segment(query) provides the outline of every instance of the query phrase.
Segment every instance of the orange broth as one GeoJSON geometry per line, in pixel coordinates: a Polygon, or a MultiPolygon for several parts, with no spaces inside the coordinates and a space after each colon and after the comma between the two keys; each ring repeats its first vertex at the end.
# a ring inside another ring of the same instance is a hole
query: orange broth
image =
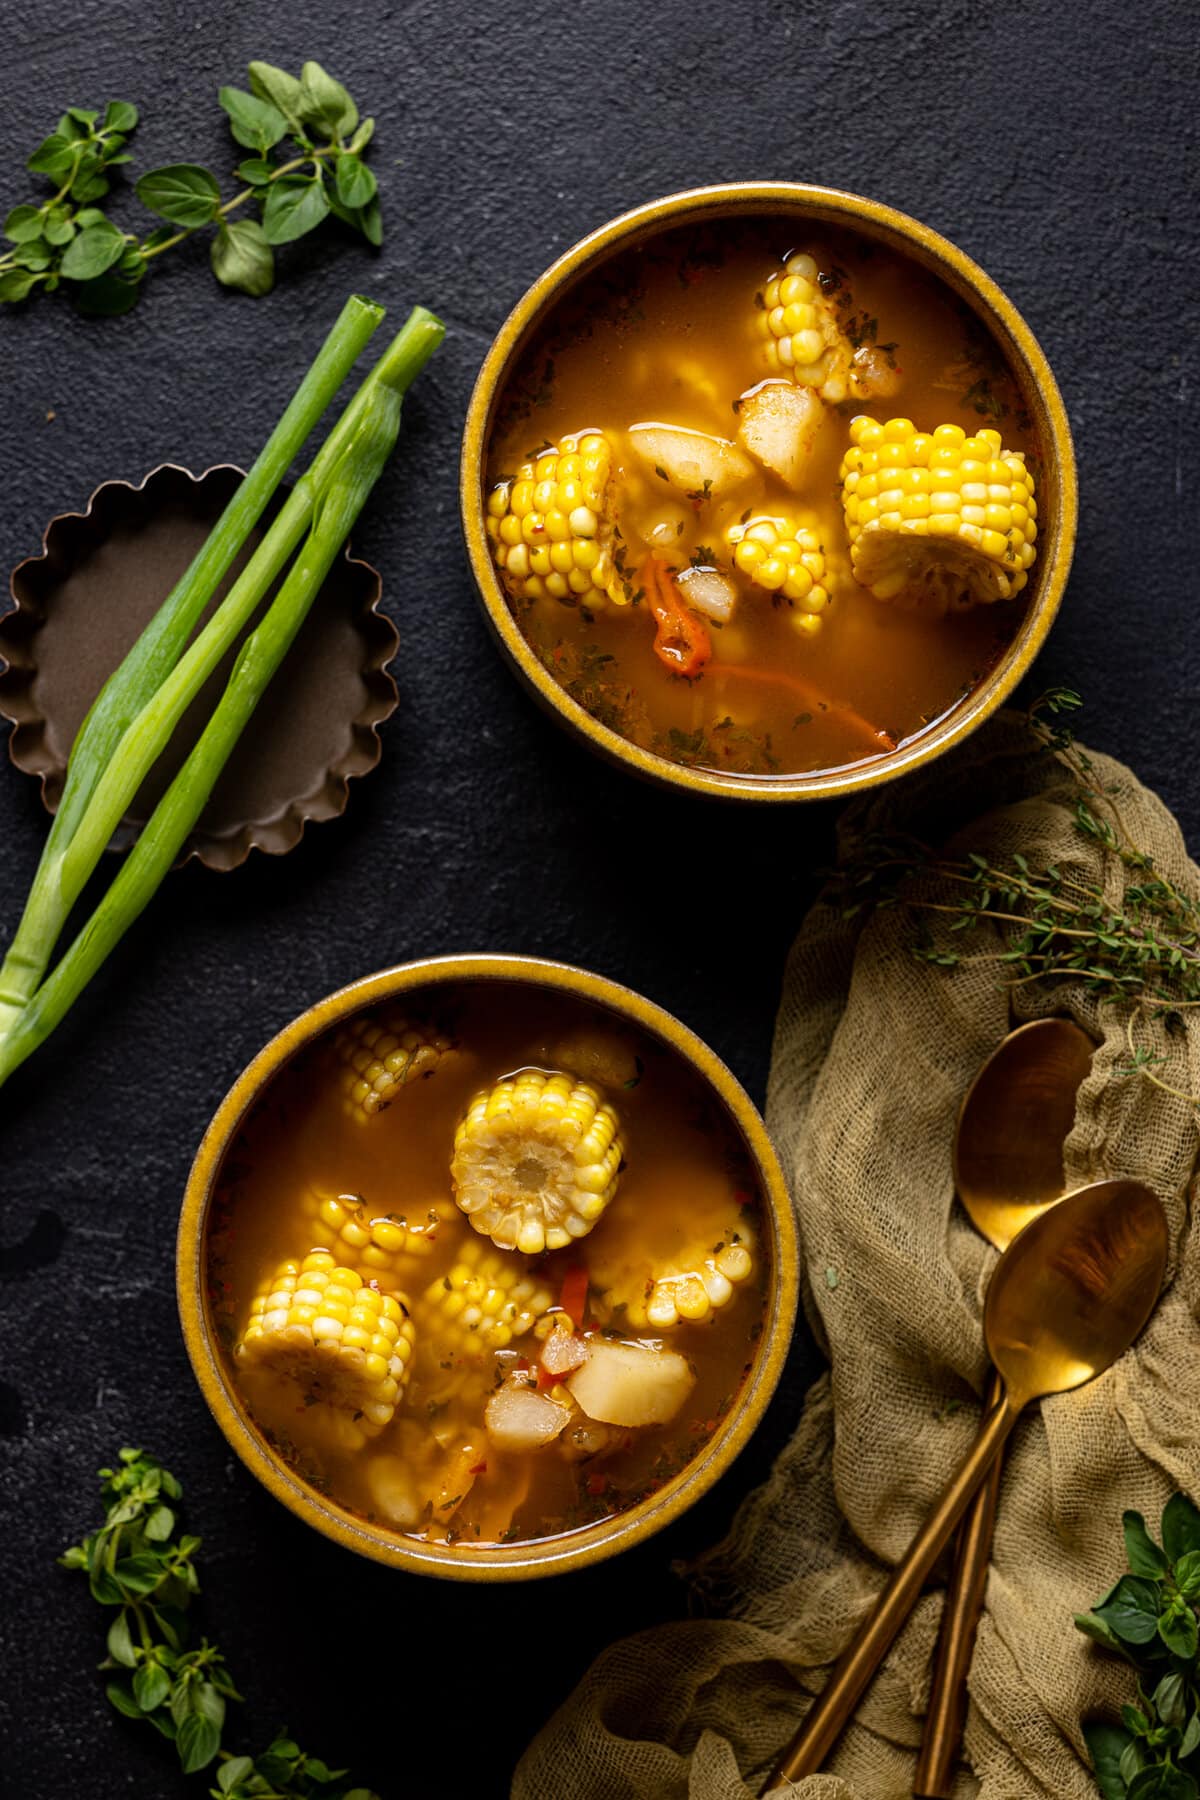
{"type": "Polygon", "coordinates": [[[644,554],[649,529],[667,498],[624,444],[624,429],[656,420],[736,440],[738,398],[770,375],[755,328],[756,297],[794,249],[814,255],[851,346],[875,345],[892,368],[896,391],[884,400],[847,400],[830,408],[800,493],[760,468],[754,493],[722,508],[697,496],[683,506],[671,566],[718,563],[740,589],[737,612],[723,629],[712,625],[713,659],[698,677],[674,674],[653,654],[654,623],[643,603],[591,612],[548,598],[511,600],[521,631],[547,670],[593,716],[640,747],[681,763],[752,775],[829,770],[865,762],[880,753],[861,720],[901,743],[918,735],[970,692],[999,661],[1023,619],[1026,595],[937,618],[879,603],[851,575],[838,478],[852,416],[910,417],[922,431],[953,422],[969,433],[990,425],[1037,467],[1029,420],[1001,353],[966,306],[920,266],[862,237],[785,220],[755,220],[676,229],[615,257],[571,290],[527,347],[501,403],[490,447],[489,486],[507,478],[540,447],[586,429],[607,431],[614,446],[621,526],[632,563],[644,554]],[[818,633],[799,635],[787,605],[735,572],[721,534],[739,514],[776,512],[799,504],[815,514],[832,596],[818,633]]]}
{"type": "Polygon", "coordinates": [[[697,1453],[729,1410],[751,1365],[763,1324],[769,1244],[753,1174],[739,1134],[710,1090],[674,1052],[589,1004],[546,991],[486,985],[439,988],[427,1007],[405,1006],[409,1021],[435,1023],[455,1045],[432,1072],[402,1088],[390,1106],[365,1124],[350,1117],[324,1040],[283,1068],[248,1117],[220,1170],[207,1241],[209,1304],[230,1377],[267,1440],[302,1478],[349,1511],[405,1535],[469,1547],[560,1534],[611,1517],[662,1485],[697,1453]],[[535,1259],[496,1251],[530,1272],[559,1299],[567,1271],[581,1265],[590,1275],[585,1329],[613,1340],[670,1347],[686,1356],[696,1378],[685,1405],[670,1423],[615,1433],[599,1455],[573,1460],[554,1443],[526,1453],[498,1452],[484,1431],[483,1408],[500,1383],[522,1360],[536,1368],[540,1344],[532,1330],[496,1351],[448,1330],[439,1304],[465,1244],[479,1237],[453,1202],[449,1167],[457,1124],[477,1090],[524,1066],[552,1067],[555,1047],[580,1034],[618,1045],[634,1083],[594,1083],[620,1117],[626,1154],[615,1197],[587,1237],[535,1259]],[[302,1385],[271,1370],[248,1368],[234,1355],[254,1298],[283,1261],[330,1245],[304,1203],[313,1191],[361,1195],[369,1215],[441,1220],[404,1268],[404,1301],[417,1331],[410,1376],[392,1421],[365,1443],[349,1448],[331,1439],[324,1409],[302,1385]],[[705,1321],[654,1329],[631,1327],[615,1295],[594,1273],[621,1245],[636,1240],[651,1260],[676,1252],[719,1217],[753,1250],[754,1270],[705,1321]]]}

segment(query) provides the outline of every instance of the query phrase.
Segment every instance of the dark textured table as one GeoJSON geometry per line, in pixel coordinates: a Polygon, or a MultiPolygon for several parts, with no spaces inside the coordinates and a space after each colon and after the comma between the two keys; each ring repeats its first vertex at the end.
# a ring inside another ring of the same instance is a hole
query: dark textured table
{"type": "MultiPolygon", "coordinates": [[[[133,316],[90,324],[53,301],[0,318],[2,561],[34,551],[44,523],[108,476],[135,478],[165,458],[197,468],[251,458],[343,296],[358,287],[402,310],[421,299],[450,321],[449,340],[409,403],[407,437],[355,540],[385,574],[387,606],[401,628],[400,700],[379,770],[354,789],[348,813],[278,862],[257,856],[237,874],[177,873],[50,1044],[0,1095],[0,1788],[5,1796],[193,1795],[155,1734],[115,1719],[99,1691],[100,1619],[81,1582],[54,1569],[54,1553],[95,1519],[93,1470],[126,1441],[150,1446],[186,1483],[188,1518],[205,1535],[203,1625],[225,1647],[248,1702],[241,1738],[256,1741],[282,1719],[392,1799],[503,1792],[520,1746],[606,1641],[685,1610],[672,1562],[715,1538],[790,1428],[817,1357],[802,1332],[780,1397],[739,1465],[691,1516],[620,1563],[523,1589],[462,1587],[390,1575],[323,1542],[267,1497],[228,1452],[194,1385],[177,1330],[171,1266],[177,1208],[190,1159],[215,1104],[253,1052],[306,1003],[365,971],[419,954],[484,947],[564,956],[625,980],[684,1016],[762,1098],[781,963],[829,843],[831,810],[714,810],[632,784],[575,749],[523,697],[487,642],[459,544],[455,487],[457,444],[470,384],[487,342],[526,283],[577,236],[639,200],[704,181],[769,176],[854,188],[917,214],[980,260],[1020,306],[1056,368],[1078,439],[1081,537],[1065,605],[1037,674],[1082,688],[1091,740],[1131,761],[1197,835],[1200,800],[1194,738],[1197,485],[1195,137],[1196,33],[1181,5],[985,8],[951,0],[889,6],[610,0],[603,8],[409,5],[111,4],[75,26],[43,0],[9,17],[0,168],[5,207],[26,197],[21,163],[66,104],[139,103],[138,167],[186,157],[231,166],[215,89],[259,55],[290,67],[315,54],[375,113],[387,238],[378,260],[335,229],[284,254],[278,291],[255,303],[218,290],[196,245],[160,261],[133,316]],[[670,896],[670,938],[654,926],[660,897],[670,896]]],[[[0,935],[12,930],[46,830],[34,784],[0,764],[0,935]]]]}

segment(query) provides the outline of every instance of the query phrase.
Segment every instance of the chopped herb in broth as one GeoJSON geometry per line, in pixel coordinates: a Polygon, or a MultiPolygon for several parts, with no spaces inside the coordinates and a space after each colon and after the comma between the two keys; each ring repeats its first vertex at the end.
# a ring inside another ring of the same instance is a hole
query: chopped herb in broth
{"type": "Polygon", "coordinates": [[[672,1052],[599,1009],[547,991],[487,985],[431,989],[413,1002],[363,1013],[281,1071],[248,1119],[222,1168],[208,1238],[210,1307],[231,1375],[259,1427],[301,1477],[341,1506],[397,1533],[468,1548],[564,1533],[615,1515],[670,1479],[700,1450],[733,1404],[761,1337],[769,1253],[753,1176],[738,1134],[697,1076],[672,1052]]]}
{"type": "Polygon", "coordinates": [[[848,233],[816,230],[795,248],[796,222],[762,220],[676,230],[612,259],[567,294],[526,350],[502,402],[490,449],[488,531],[517,622],[541,664],[587,712],[641,748],[681,763],[751,777],[849,766],[889,752],[951,710],[1002,658],[1023,620],[1025,576],[1034,554],[1038,458],[1020,393],[998,350],[966,306],[916,263],[848,233]],[[855,492],[892,494],[891,482],[904,498],[851,532],[855,492]],[[850,428],[855,417],[886,426],[878,477],[857,470],[876,450],[850,428]],[[891,434],[890,420],[914,422],[916,435],[891,434]]]}

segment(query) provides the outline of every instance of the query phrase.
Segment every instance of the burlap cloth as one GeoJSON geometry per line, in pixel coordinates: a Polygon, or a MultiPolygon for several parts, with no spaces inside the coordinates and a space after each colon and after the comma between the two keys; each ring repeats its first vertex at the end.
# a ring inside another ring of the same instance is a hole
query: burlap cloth
{"type": "MultiPolygon", "coordinates": [[[[1148,1180],[1167,1206],[1176,1248],[1165,1294],[1151,1325],[1117,1367],[1081,1391],[1031,1408],[1009,1449],[986,1603],[970,1678],[970,1710],[956,1800],[1073,1800],[1095,1795],[1080,1731],[1081,1716],[1130,1696],[1130,1673],[1075,1632],[1071,1616],[1104,1591],[1122,1567],[1120,1513],[1132,1505],[1154,1519],[1174,1488],[1200,1493],[1200,1251],[1187,1197],[1198,1140],[1192,1106],[1127,1073],[1123,1017],[1073,984],[1003,990],[995,962],[971,957],[987,947],[990,925],[953,941],[966,960],[949,972],[913,958],[913,918],[901,907],[848,923],[824,900],[806,918],[786,967],[766,1113],[792,1187],[802,1235],[807,1318],[830,1360],[768,1482],[745,1501],[729,1537],[691,1573],[718,1613],[643,1632],[608,1649],[527,1751],[514,1777],[513,1800],[743,1800],[757,1792],[805,1707],[972,1439],[987,1371],[981,1343],[982,1298],[996,1254],[976,1235],[951,1192],[950,1149],[957,1108],[973,1074],[1014,1022],[1066,1011],[1101,1040],[1065,1153],[1071,1183],[1124,1173],[1148,1180]]],[[[1077,788],[1059,762],[1033,751],[1025,719],[1008,713],[928,772],[851,806],[841,826],[843,852],[868,832],[905,825],[931,840],[1080,869],[1121,893],[1123,871],[1072,828],[1077,788]]],[[[910,1793],[942,1593],[930,1590],[897,1643],[825,1772],[786,1790],[807,1800],[896,1800],[910,1793]]],[[[1200,894],[1200,881],[1171,814],[1124,767],[1097,756],[1101,778],[1118,783],[1129,834],[1179,886],[1200,894]]],[[[1164,1079],[1200,1094],[1200,1022],[1174,1041],[1164,1079]]]]}

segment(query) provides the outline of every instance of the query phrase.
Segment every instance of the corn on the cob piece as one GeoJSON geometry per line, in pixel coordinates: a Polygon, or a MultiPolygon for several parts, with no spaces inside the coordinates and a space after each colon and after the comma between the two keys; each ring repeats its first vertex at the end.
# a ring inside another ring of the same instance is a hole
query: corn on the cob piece
{"type": "Polygon", "coordinates": [[[818,533],[792,515],[759,515],[729,527],[726,536],[736,567],[758,586],[780,595],[793,606],[793,623],[803,635],[813,635],[821,628],[823,613],[830,601],[824,551],[818,533]]]}
{"type": "Polygon", "coordinates": [[[497,483],[488,498],[487,529],[495,560],[513,597],[535,600],[547,597],[595,612],[608,604],[627,605],[630,596],[614,561],[613,455],[609,440],[601,430],[565,436],[520,466],[514,478],[497,483]]]}
{"type": "Polygon", "coordinates": [[[338,1028],[332,1039],[332,1053],[340,1066],[345,1109],[357,1123],[368,1123],[392,1102],[401,1088],[417,1078],[431,1074],[442,1057],[453,1048],[451,1040],[428,1026],[411,1024],[397,1008],[388,1007],[353,1018],[338,1028]]]}
{"type": "Polygon", "coordinates": [[[1037,507],[1032,476],[1021,453],[1004,449],[999,433],[987,427],[970,436],[957,424],[941,424],[931,433],[920,432],[908,418],[882,423],[860,416],[851,423],[851,445],[842,462],[843,503],[854,575],[877,599],[903,607],[942,612],[1013,597],[1024,587],[1035,553],[1037,507]]]}
{"type": "Polygon", "coordinates": [[[500,1350],[529,1331],[554,1303],[553,1293],[521,1257],[497,1251],[482,1238],[469,1234],[453,1267],[430,1284],[423,1294],[423,1316],[427,1316],[427,1336],[439,1351],[447,1344],[455,1352],[500,1350]]]}
{"type": "Polygon", "coordinates": [[[637,1086],[642,1074],[642,1062],[633,1041],[623,1033],[602,1027],[581,1027],[564,1034],[550,1043],[546,1051],[550,1065],[569,1072],[582,1080],[611,1088],[630,1089],[637,1086]]]}
{"type": "Polygon", "coordinates": [[[451,1168],[458,1204],[476,1230],[503,1248],[533,1254],[562,1247],[590,1231],[615,1192],[623,1151],[617,1114],[591,1085],[567,1074],[527,1068],[477,1093],[457,1130],[451,1168]]]}
{"type": "Polygon", "coordinates": [[[630,1199],[613,1208],[592,1245],[589,1260],[597,1315],[604,1319],[623,1307],[625,1321],[635,1329],[666,1329],[683,1322],[700,1322],[732,1301],[736,1289],[753,1275],[756,1257],[756,1235],[750,1212],[732,1196],[723,1181],[705,1191],[694,1187],[680,1216],[653,1223],[630,1199]]]}
{"type": "Polygon", "coordinates": [[[782,270],[770,279],[761,294],[755,324],[763,345],[766,363],[771,372],[786,375],[804,385],[814,387],[824,400],[836,405],[845,398],[850,384],[851,346],[841,330],[835,308],[820,287],[818,265],[812,256],[800,252],[789,257],[782,270]]]}
{"type": "Polygon", "coordinates": [[[458,1213],[450,1200],[432,1202],[419,1211],[375,1214],[359,1194],[337,1194],[312,1184],[305,1193],[302,1212],[318,1238],[322,1227],[328,1235],[319,1246],[332,1252],[339,1261],[387,1287],[413,1279],[422,1260],[429,1257],[448,1231],[457,1227],[458,1213]]]}
{"type": "Polygon", "coordinates": [[[358,1271],[340,1265],[331,1253],[316,1249],[302,1259],[283,1261],[255,1296],[236,1354],[239,1362],[297,1382],[310,1393],[313,1404],[350,1417],[364,1441],[390,1422],[407,1376],[415,1335],[405,1298],[366,1284],[358,1271]]]}

